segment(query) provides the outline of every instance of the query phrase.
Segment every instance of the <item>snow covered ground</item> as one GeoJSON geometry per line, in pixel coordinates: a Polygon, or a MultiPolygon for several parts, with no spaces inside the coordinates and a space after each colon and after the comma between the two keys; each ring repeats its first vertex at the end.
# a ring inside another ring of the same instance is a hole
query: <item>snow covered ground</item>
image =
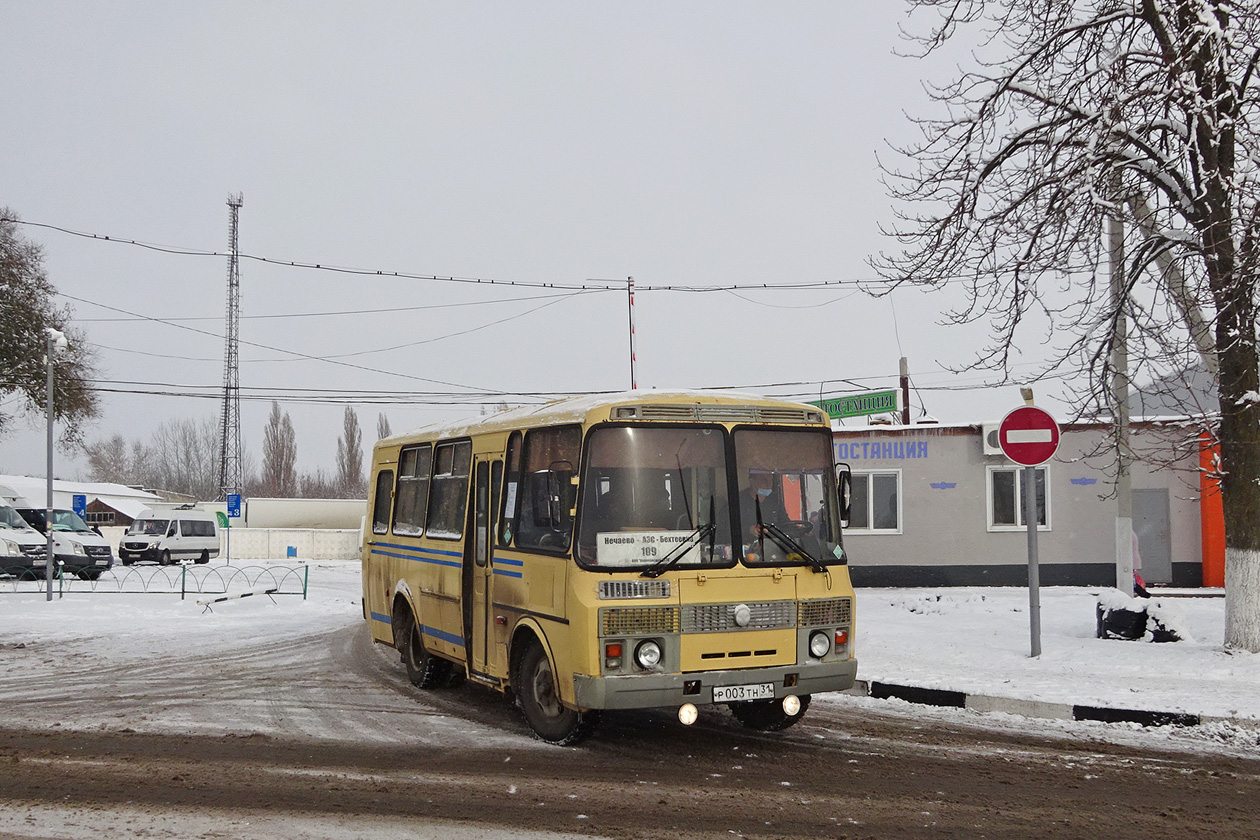
{"type": "MultiPolygon", "coordinates": [[[[1097,591],[1081,588],[1044,588],[1041,597],[1042,656],[1030,658],[1027,590],[1014,588],[936,589],[863,589],[858,591],[857,646],[860,680],[956,691],[997,698],[1201,715],[1200,737],[1260,751],[1260,655],[1223,650],[1224,598],[1206,597],[1163,599],[1187,638],[1174,644],[1095,639],[1097,591]]],[[[298,595],[258,596],[216,604],[210,611],[195,602],[210,596],[192,594],[180,601],[178,574],[155,578],[149,589],[168,589],[174,594],[119,593],[140,588],[134,575],[121,587],[107,574],[92,593],[88,583],[74,581],[62,597],[49,602],[37,587],[0,578],[0,697],[19,698],[21,683],[46,670],[153,666],[154,660],[194,663],[200,653],[241,650],[271,639],[269,654],[279,666],[299,664],[311,651],[297,640],[341,638],[361,623],[358,561],[331,561],[311,564],[309,598],[298,595]]],[[[244,592],[262,567],[272,568],[259,585],[268,587],[286,564],[276,561],[239,575],[228,589],[244,592]]],[[[110,726],[110,710],[103,708],[86,719],[64,725],[94,727],[110,726]]],[[[836,697],[816,699],[822,702],[898,703],[836,697]]],[[[176,715],[167,722],[187,731],[195,721],[176,715]]],[[[1101,724],[1057,723],[1058,731],[1096,727],[1101,724]]],[[[290,575],[284,585],[292,591],[298,578],[290,575]]]]}

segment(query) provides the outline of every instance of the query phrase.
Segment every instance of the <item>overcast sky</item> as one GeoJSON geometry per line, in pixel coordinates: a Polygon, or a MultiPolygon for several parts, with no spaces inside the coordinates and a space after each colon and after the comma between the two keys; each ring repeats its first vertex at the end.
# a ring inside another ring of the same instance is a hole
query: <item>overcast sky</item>
{"type": "MultiPolygon", "coordinates": [[[[229,193],[243,193],[239,243],[243,254],[327,266],[570,287],[594,279],[649,287],[850,281],[874,276],[865,259],[890,245],[877,228],[892,217],[875,158],[914,136],[906,114],[927,108],[921,81],[950,67],[896,56],[905,10],[899,2],[525,3],[21,3],[0,2],[5,140],[0,158],[0,202],[30,222],[165,246],[226,252],[229,193]]],[[[286,399],[298,387],[319,398],[372,391],[476,394],[410,406],[355,404],[369,444],[382,410],[396,431],[479,412],[487,393],[582,392],[630,387],[625,291],[586,292],[352,274],[243,260],[240,386],[245,447],[257,459],[270,399],[279,398],[296,425],[300,470],[332,469],[343,406],[286,399]]],[[[983,377],[942,372],[971,359],[983,333],[937,326],[947,298],[910,291],[875,300],[844,284],[814,290],[642,291],[636,296],[638,387],[734,387],[808,400],[869,387],[892,388],[904,354],[928,413],[946,422],[994,421],[1020,402],[1017,387],[983,389],[983,377]]],[[[141,439],[166,418],[219,416],[227,262],[222,256],[177,255],[30,226],[22,232],[44,246],[49,277],[98,351],[106,387],[207,392],[212,398],[107,394],[89,440],[114,434],[141,439]]],[[[43,419],[0,441],[0,471],[43,475],[43,419]]],[[[80,476],[84,462],[59,455],[58,477],[80,476]]]]}

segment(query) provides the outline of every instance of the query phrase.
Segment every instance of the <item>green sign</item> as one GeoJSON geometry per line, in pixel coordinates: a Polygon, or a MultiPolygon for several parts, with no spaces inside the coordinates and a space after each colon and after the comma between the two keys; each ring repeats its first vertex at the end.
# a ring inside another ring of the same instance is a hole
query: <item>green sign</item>
{"type": "Polygon", "coordinates": [[[834,419],[863,416],[897,411],[897,393],[895,389],[840,397],[809,403],[818,407],[834,419]]]}
{"type": "Polygon", "coordinates": [[[222,511],[214,511],[220,527],[225,528],[231,527],[227,515],[222,511]]]}

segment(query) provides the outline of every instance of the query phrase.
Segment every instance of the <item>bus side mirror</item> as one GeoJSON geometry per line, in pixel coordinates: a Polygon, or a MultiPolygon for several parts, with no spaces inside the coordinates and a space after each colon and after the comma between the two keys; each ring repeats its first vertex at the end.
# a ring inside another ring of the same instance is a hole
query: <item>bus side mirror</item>
{"type": "Polygon", "coordinates": [[[848,528],[850,521],[852,498],[852,483],[850,466],[846,464],[841,464],[836,467],[837,477],[837,490],[840,509],[840,523],[842,528],[848,528]]]}

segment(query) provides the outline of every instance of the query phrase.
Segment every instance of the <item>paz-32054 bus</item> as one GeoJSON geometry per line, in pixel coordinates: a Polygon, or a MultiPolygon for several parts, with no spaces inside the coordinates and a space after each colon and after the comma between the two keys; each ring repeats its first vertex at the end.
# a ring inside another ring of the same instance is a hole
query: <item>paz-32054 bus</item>
{"type": "Polygon", "coordinates": [[[829,421],[816,407],[754,398],[703,393],[633,392],[621,395],[572,399],[389,438],[375,445],[363,561],[364,613],[375,641],[397,648],[412,684],[435,689],[465,678],[514,695],[533,733],[552,744],[572,744],[590,732],[602,709],[673,708],[685,724],[695,721],[698,705],[725,704],[743,725],[766,730],[787,728],[802,717],[813,693],[845,690],[854,683],[854,597],[839,528],[847,517],[848,473],[834,464],[829,421]]]}

